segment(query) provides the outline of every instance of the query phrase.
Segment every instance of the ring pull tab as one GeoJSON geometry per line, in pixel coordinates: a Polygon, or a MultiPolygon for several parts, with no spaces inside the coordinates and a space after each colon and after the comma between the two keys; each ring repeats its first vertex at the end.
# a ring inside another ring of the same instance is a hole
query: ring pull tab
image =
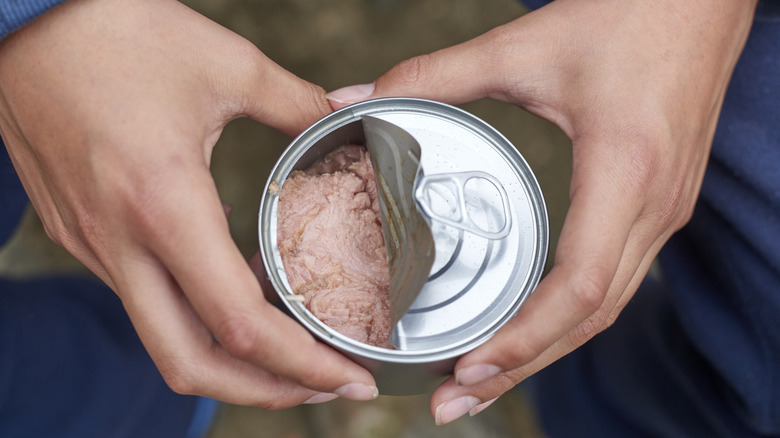
{"type": "Polygon", "coordinates": [[[431,219],[491,240],[504,239],[511,230],[511,219],[509,199],[505,189],[494,175],[480,171],[469,171],[467,172],[445,173],[418,177],[415,192],[415,198],[422,211],[431,219]]]}

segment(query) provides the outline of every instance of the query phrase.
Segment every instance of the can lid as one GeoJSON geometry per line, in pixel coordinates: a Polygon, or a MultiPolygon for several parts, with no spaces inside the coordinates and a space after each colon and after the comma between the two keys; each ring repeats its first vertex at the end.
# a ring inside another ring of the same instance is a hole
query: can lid
{"type": "MultiPolygon", "coordinates": [[[[285,153],[290,159],[279,163],[272,173],[269,184],[281,184],[296,162],[309,160],[311,145],[354,140],[363,136],[359,121],[365,116],[374,117],[401,127],[419,143],[421,150],[420,164],[427,182],[416,187],[415,194],[421,209],[430,220],[430,227],[435,243],[435,258],[425,285],[397,326],[398,350],[385,349],[355,342],[329,328],[311,316],[301,303],[286,303],[310,329],[336,347],[362,357],[386,362],[411,363],[438,361],[459,356],[484,342],[515,314],[522,303],[538,284],[546,259],[548,243],[547,215],[541,190],[529,166],[512,144],[496,130],[480,119],[456,107],[423,99],[403,98],[385,98],[358,103],[330,114],[296,138],[285,153]]],[[[270,218],[261,228],[261,250],[272,281],[278,286],[288,287],[281,264],[267,248],[272,248],[275,241],[275,206],[273,196],[266,194],[261,203],[261,218],[270,218]]]]}

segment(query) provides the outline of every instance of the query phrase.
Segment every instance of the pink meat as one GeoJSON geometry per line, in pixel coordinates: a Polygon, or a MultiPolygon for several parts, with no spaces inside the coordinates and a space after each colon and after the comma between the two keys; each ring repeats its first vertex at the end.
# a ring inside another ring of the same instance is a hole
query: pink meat
{"type": "Polygon", "coordinates": [[[303,172],[295,171],[286,180],[281,189],[278,212],[278,244],[288,280],[294,292],[303,296],[305,305],[320,320],[338,332],[363,343],[390,348],[389,271],[379,212],[376,186],[370,160],[364,147],[348,145],[337,149],[303,172]]]}

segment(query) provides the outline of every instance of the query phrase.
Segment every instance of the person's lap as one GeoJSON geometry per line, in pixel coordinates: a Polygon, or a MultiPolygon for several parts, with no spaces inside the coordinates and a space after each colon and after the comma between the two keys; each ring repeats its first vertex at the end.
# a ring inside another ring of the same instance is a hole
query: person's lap
{"type": "Polygon", "coordinates": [[[139,340],[119,300],[112,291],[97,281],[70,277],[51,277],[21,281],[0,279],[0,435],[18,437],[106,437],[185,437],[199,398],[174,394],[165,384],[139,340]]]}
{"type": "Polygon", "coordinates": [[[684,335],[666,291],[654,280],[646,280],[614,325],[581,347],[531,378],[527,384],[537,403],[544,429],[553,437],[679,437],[706,436],[711,437],[750,436],[729,414],[730,408],[723,405],[721,394],[714,393],[719,385],[712,384],[719,379],[684,335]]]}

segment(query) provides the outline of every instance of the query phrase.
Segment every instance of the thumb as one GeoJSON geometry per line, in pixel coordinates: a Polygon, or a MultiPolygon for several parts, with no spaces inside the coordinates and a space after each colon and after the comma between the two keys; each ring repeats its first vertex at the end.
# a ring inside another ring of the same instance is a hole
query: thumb
{"type": "Polygon", "coordinates": [[[296,135],[313,123],[332,111],[322,88],[298,77],[277,64],[257,50],[254,51],[249,73],[243,76],[237,91],[241,105],[239,112],[255,120],[292,136],[296,135]]]}
{"type": "Polygon", "coordinates": [[[427,98],[457,105],[493,95],[498,82],[496,65],[499,58],[500,45],[490,43],[493,39],[490,32],[472,40],[431,53],[410,58],[396,65],[373,83],[348,86],[331,92],[326,95],[333,109],[338,109],[353,103],[374,98],[403,96],[427,98]]]}

